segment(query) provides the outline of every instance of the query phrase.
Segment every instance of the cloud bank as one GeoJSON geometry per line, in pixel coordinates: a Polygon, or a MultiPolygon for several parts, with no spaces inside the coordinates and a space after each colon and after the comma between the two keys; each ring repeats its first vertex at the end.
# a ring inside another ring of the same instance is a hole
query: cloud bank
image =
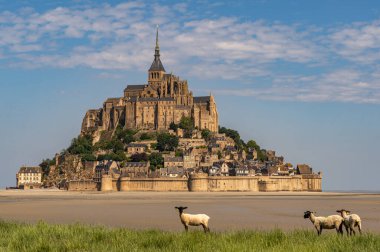
{"type": "Polygon", "coordinates": [[[256,97],[261,99],[318,102],[380,103],[379,69],[380,53],[380,21],[349,24],[331,29],[327,29],[259,20],[241,20],[237,17],[199,18],[187,4],[167,5],[147,5],[142,2],[130,2],[116,5],[107,5],[59,7],[41,12],[29,8],[16,11],[3,11],[0,16],[0,60],[2,68],[16,67],[31,68],[68,68],[85,67],[101,70],[103,76],[107,76],[107,71],[128,70],[145,71],[152,58],[154,42],[154,29],[156,24],[160,24],[160,43],[166,69],[202,79],[225,80],[237,83],[233,88],[225,89],[221,88],[213,92],[221,94],[256,97]]]}

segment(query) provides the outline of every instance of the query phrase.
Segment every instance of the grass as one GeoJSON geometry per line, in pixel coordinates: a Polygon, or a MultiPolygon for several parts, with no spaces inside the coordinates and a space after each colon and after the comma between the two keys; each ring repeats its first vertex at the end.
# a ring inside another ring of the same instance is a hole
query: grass
{"type": "Polygon", "coordinates": [[[231,232],[213,232],[206,234],[200,231],[187,233],[183,232],[168,232],[156,230],[138,231],[121,228],[109,228],[98,226],[91,226],[79,224],[69,225],[53,225],[42,222],[35,224],[28,224],[0,221],[0,251],[104,251],[108,252],[113,251],[237,251],[363,251],[380,251],[380,234],[366,233],[360,236],[352,237],[341,237],[332,232],[327,232],[318,238],[314,230],[297,230],[289,232],[284,232],[280,230],[264,231],[254,231],[250,230],[231,232]]]}

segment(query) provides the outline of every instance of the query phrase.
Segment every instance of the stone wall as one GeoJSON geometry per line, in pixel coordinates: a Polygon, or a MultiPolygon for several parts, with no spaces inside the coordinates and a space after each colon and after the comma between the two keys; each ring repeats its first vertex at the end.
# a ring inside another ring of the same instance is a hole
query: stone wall
{"type": "Polygon", "coordinates": [[[123,191],[188,191],[188,178],[133,178],[123,177],[120,181],[120,190],[123,191]]]}
{"type": "Polygon", "coordinates": [[[103,191],[168,191],[213,192],[244,191],[257,192],[294,191],[322,191],[321,182],[322,178],[318,175],[300,176],[256,176],[252,177],[244,176],[238,176],[220,177],[214,176],[210,177],[206,174],[200,173],[202,174],[191,174],[189,179],[185,178],[135,178],[123,177],[119,179],[113,179],[107,175],[103,175],[101,189],[103,191]]]}
{"type": "Polygon", "coordinates": [[[97,183],[92,180],[72,180],[67,183],[67,189],[70,191],[94,191],[98,190],[97,185],[97,183]]]}

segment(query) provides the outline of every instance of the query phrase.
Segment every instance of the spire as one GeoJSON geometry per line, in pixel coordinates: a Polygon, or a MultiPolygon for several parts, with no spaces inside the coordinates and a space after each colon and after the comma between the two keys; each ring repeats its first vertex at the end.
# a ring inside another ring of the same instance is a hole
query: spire
{"type": "Polygon", "coordinates": [[[165,73],[165,70],[160,59],[160,50],[159,46],[158,31],[159,26],[157,24],[156,33],[156,42],[155,49],[154,60],[149,70],[150,71],[164,71],[165,73]]]}
{"type": "Polygon", "coordinates": [[[158,31],[159,25],[157,25],[156,28],[156,48],[154,49],[159,50],[158,35],[158,31]]]}

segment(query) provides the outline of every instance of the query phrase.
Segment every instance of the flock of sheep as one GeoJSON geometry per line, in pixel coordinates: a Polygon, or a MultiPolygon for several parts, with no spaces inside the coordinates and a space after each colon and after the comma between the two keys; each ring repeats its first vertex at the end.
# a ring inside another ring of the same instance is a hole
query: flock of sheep
{"type": "MultiPolygon", "coordinates": [[[[313,224],[317,231],[318,235],[320,235],[323,229],[333,229],[335,228],[338,234],[343,234],[343,224],[348,235],[356,234],[354,228],[357,227],[361,235],[361,221],[360,217],[356,214],[351,214],[350,211],[343,209],[335,211],[341,214],[339,215],[331,215],[326,217],[322,216],[315,216],[315,212],[308,211],[304,212],[304,218],[307,219],[308,217],[313,224]]],[[[175,208],[179,210],[179,217],[187,232],[189,226],[202,226],[205,232],[210,232],[209,224],[208,224],[210,217],[205,214],[192,214],[184,213],[184,210],[188,208],[180,206],[175,208]]]]}

